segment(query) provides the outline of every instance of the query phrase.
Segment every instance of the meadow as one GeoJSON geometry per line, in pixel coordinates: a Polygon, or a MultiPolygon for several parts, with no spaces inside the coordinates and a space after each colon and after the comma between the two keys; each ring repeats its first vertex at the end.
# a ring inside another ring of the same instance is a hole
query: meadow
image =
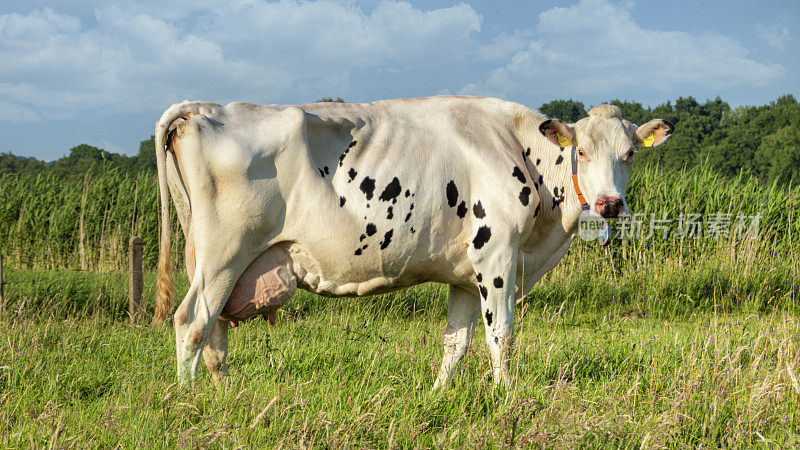
{"type": "MultiPolygon", "coordinates": [[[[274,327],[259,319],[245,322],[231,332],[228,386],[217,391],[204,368],[193,390],[176,386],[173,329],[127,323],[125,245],[131,233],[143,236],[147,269],[154,265],[157,219],[155,180],[147,174],[135,179],[112,171],[70,181],[46,177],[0,176],[0,250],[7,258],[6,310],[0,316],[0,445],[15,447],[211,446],[342,447],[693,447],[800,446],[800,326],[797,301],[798,201],[792,187],[765,185],[749,175],[723,179],[707,164],[689,170],[667,171],[648,166],[638,167],[627,190],[631,212],[675,218],[697,212],[704,220],[700,239],[676,233],[622,240],[607,248],[577,240],[564,260],[537,284],[516,311],[516,349],[511,366],[516,378],[511,388],[494,388],[481,325],[448,390],[431,391],[442,353],[441,334],[446,318],[446,287],[432,283],[380,296],[352,299],[327,299],[300,291],[278,314],[274,327]],[[714,215],[730,218],[730,230],[736,229],[736,216],[759,217],[758,233],[708,233],[708,219],[714,215]]],[[[155,275],[146,273],[145,296],[152,306],[155,275]]],[[[187,289],[186,278],[176,276],[178,297],[187,289]]]]}

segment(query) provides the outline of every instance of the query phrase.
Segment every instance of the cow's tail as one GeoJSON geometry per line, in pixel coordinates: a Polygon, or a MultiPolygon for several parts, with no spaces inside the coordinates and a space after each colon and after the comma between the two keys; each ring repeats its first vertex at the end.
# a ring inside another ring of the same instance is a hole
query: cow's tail
{"type": "Polygon", "coordinates": [[[173,123],[179,119],[187,119],[193,115],[200,113],[198,103],[189,101],[173,105],[167,110],[156,124],[154,140],[157,166],[158,184],[160,196],[161,222],[161,234],[159,244],[159,251],[158,270],[156,286],[156,307],[153,321],[156,325],[161,324],[171,309],[174,289],[171,271],[171,232],[169,202],[169,194],[166,167],[167,136],[173,123]]]}

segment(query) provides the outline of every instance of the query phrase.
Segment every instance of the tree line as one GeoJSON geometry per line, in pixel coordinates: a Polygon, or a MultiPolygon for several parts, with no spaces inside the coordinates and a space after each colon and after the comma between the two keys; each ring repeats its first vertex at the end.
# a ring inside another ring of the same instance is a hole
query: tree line
{"type": "MultiPolygon", "coordinates": [[[[677,133],[662,146],[638,153],[635,164],[653,164],[668,169],[696,166],[707,161],[723,177],[734,177],[743,171],[765,182],[796,185],[800,180],[800,105],[790,93],[762,106],[742,106],[734,108],[718,97],[701,103],[692,97],[682,97],[654,107],[644,107],[641,103],[616,99],[609,102],[620,107],[623,117],[637,124],[642,124],[653,118],[661,118],[674,122],[677,133]]],[[[19,157],[10,152],[0,154],[0,173],[36,174],[45,173],[67,177],[83,176],[88,170],[116,170],[125,173],[139,173],[156,170],[153,136],[140,143],[138,155],[130,156],[114,153],[86,144],[73,147],[66,156],[51,162],[46,162],[33,158],[19,157]]],[[[549,116],[570,123],[587,116],[587,109],[581,101],[560,99],[543,104],[538,110],[549,116]]],[[[318,100],[343,102],[342,98],[318,100]]]]}

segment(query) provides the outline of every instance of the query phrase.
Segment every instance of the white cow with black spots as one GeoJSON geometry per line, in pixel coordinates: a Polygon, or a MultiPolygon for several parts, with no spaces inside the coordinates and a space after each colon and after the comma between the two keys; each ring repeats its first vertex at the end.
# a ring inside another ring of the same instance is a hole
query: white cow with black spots
{"type": "Polygon", "coordinates": [[[228,323],[259,314],[274,319],[274,313],[298,287],[324,296],[345,297],[378,294],[432,281],[449,284],[448,318],[444,336],[444,357],[435,387],[445,386],[470,343],[478,318],[484,322],[495,382],[508,383],[516,301],[563,257],[576,231],[581,206],[571,180],[570,145],[576,145],[579,186],[599,214],[612,218],[624,210],[624,194],[634,147],[648,138],[656,146],[672,132],[672,125],[659,119],[638,127],[622,119],[617,107],[605,105],[591,109],[590,116],[568,126],[521,105],[492,98],[450,96],[356,104],[320,103],[290,106],[185,102],[171,106],[156,124],[156,147],[162,215],[156,322],[162,321],[171,308],[169,189],[187,242],[185,249],[190,288],[174,315],[179,379],[195,379],[201,353],[216,382],[226,372],[228,323]]]}

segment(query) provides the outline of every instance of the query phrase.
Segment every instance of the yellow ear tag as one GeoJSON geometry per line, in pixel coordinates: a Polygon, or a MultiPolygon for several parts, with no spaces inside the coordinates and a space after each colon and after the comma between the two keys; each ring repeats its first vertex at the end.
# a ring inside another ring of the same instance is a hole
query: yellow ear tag
{"type": "Polygon", "coordinates": [[[655,138],[654,133],[653,133],[643,140],[643,146],[648,148],[653,146],[655,138]]]}
{"type": "Polygon", "coordinates": [[[556,133],[557,138],[560,146],[563,147],[567,147],[571,145],[571,143],[567,138],[563,136],[559,133],[556,133]]]}

